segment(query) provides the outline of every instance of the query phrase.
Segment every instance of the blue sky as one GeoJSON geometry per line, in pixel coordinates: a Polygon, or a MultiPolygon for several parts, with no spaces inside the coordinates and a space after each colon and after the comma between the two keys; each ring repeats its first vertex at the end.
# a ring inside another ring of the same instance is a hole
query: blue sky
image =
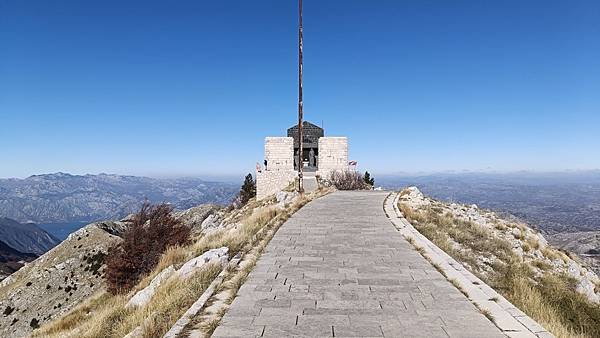
{"type": "MultiPolygon", "coordinates": [[[[263,155],[263,137],[282,135],[296,120],[297,7],[295,1],[28,1],[0,1],[0,177],[21,177],[45,172],[97,173],[102,172],[158,176],[194,175],[199,176],[239,175],[251,171],[263,155]]],[[[305,0],[305,118],[324,126],[329,136],[349,136],[351,158],[376,174],[454,170],[548,170],[600,169],[600,1],[361,1],[305,0]]]]}

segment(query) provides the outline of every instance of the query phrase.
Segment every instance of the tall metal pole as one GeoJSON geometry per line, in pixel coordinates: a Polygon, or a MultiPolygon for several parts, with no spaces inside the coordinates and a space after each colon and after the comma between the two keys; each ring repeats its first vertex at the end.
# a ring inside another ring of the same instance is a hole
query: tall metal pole
{"type": "Polygon", "coordinates": [[[299,192],[302,193],[304,192],[303,183],[303,37],[302,4],[302,0],[299,0],[299,48],[298,50],[299,54],[298,73],[299,71],[298,80],[298,140],[299,144],[298,165],[299,188],[299,192]]]}

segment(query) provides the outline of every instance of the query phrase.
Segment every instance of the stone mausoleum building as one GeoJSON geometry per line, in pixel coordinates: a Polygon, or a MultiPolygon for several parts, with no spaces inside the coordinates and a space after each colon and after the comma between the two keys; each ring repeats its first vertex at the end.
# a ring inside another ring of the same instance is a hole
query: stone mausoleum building
{"type": "Polygon", "coordinates": [[[301,160],[304,164],[304,186],[306,190],[317,189],[316,175],[327,179],[333,171],[342,171],[348,169],[348,144],[347,137],[326,137],[322,128],[304,120],[303,125],[303,154],[299,157],[298,125],[292,126],[287,131],[287,137],[265,137],[265,156],[266,166],[257,171],[256,175],[257,193],[257,200],[262,199],[284,189],[295,182],[298,175],[298,166],[301,160]]]}

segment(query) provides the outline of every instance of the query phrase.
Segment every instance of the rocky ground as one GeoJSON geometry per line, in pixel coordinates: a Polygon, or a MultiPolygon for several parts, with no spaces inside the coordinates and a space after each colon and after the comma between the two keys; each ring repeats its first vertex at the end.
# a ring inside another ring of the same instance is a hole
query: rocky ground
{"type": "Polygon", "coordinates": [[[94,293],[104,286],[103,274],[104,266],[103,262],[108,249],[120,241],[119,237],[108,232],[104,228],[110,229],[119,228],[112,222],[91,224],[70,235],[67,240],[2,281],[0,287],[0,336],[9,337],[19,337],[27,335],[40,325],[67,312],[81,301],[94,293]]]}
{"type": "Polygon", "coordinates": [[[204,229],[220,225],[220,221],[225,212],[225,208],[214,204],[203,204],[177,213],[176,215],[182,222],[184,224],[192,228],[193,233],[200,234],[204,229]]]}
{"type": "MultiPolygon", "coordinates": [[[[563,273],[575,279],[577,283],[576,289],[594,303],[600,303],[600,278],[581,258],[574,254],[558,250],[551,246],[542,234],[523,223],[517,223],[513,220],[508,220],[494,212],[478,208],[477,205],[466,205],[454,203],[445,203],[426,197],[414,186],[403,190],[400,203],[414,211],[425,213],[429,212],[450,219],[455,219],[473,223],[494,239],[493,243],[501,247],[509,247],[511,252],[515,254],[524,262],[529,263],[535,274],[540,276],[549,273],[563,273]]],[[[493,252],[486,254],[472,250],[469,246],[453,240],[448,246],[453,250],[471,258],[465,264],[469,265],[470,270],[474,271],[481,275],[493,273],[494,262],[502,259],[493,252]]]]}
{"type": "MultiPolygon", "coordinates": [[[[72,234],[58,246],[4,280],[0,285],[0,336],[20,337],[27,335],[44,323],[61,316],[104,287],[104,258],[109,249],[121,241],[119,236],[126,228],[127,222],[99,222],[88,225],[72,234]]],[[[214,205],[201,205],[178,213],[184,222],[197,231],[201,231],[202,224],[209,214],[221,209],[214,205]]]]}
{"type": "MultiPolygon", "coordinates": [[[[104,258],[109,249],[121,241],[120,237],[127,226],[127,217],[123,220],[116,222],[111,221],[92,223],[72,234],[64,241],[56,247],[11,275],[0,272],[0,278],[7,277],[0,284],[0,337],[21,337],[29,335],[36,328],[62,316],[105,287],[104,274],[104,258]]],[[[197,235],[237,223],[232,217],[246,211],[242,208],[233,213],[222,207],[211,204],[205,204],[175,213],[197,235]]]]}
{"type": "Polygon", "coordinates": [[[548,240],[554,245],[562,249],[575,253],[588,265],[594,270],[596,274],[600,275],[600,231],[588,231],[584,232],[566,233],[551,235],[548,240]]]}

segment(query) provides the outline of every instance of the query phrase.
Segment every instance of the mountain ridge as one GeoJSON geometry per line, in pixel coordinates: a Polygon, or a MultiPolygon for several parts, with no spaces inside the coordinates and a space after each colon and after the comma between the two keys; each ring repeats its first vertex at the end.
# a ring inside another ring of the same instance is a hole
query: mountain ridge
{"type": "Polygon", "coordinates": [[[11,274],[20,269],[24,264],[24,262],[29,262],[33,260],[39,256],[29,253],[23,253],[19,251],[14,249],[10,246],[1,240],[0,241],[0,280],[1,280],[7,277],[11,274]]]}
{"type": "Polygon", "coordinates": [[[33,223],[20,223],[15,220],[5,217],[0,217],[0,237],[5,244],[17,251],[23,253],[30,253],[38,256],[46,252],[58,244],[61,241],[50,234],[33,223]]]}
{"type": "Polygon", "coordinates": [[[227,204],[237,192],[238,186],[231,183],[213,182],[191,177],[177,178],[154,178],[138,176],[110,174],[97,174],[76,175],[60,172],[48,174],[32,175],[23,179],[14,178],[0,179],[0,215],[22,222],[49,223],[83,221],[90,222],[103,219],[119,219],[136,210],[143,201],[172,203],[177,209],[187,209],[196,205],[207,203],[227,204]]]}

